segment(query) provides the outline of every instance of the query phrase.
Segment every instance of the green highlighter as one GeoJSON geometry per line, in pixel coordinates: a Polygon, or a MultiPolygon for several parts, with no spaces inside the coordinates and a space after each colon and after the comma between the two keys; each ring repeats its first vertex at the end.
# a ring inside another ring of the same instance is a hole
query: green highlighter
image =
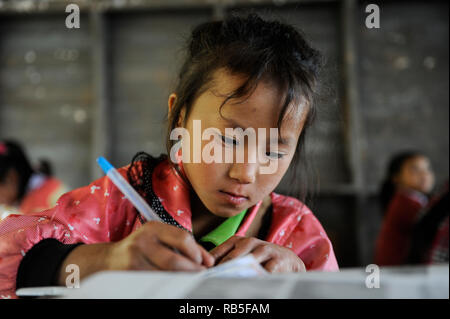
{"type": "Polygon", "coordinates": [[[211,243],[215,246],[219,246],[220,245],[234,235],[238,229],[247,211],[247,208],[243,211],[235,216],[229,218],[212,231],[206,235],[200,238],[200,242],[211,243]]]}

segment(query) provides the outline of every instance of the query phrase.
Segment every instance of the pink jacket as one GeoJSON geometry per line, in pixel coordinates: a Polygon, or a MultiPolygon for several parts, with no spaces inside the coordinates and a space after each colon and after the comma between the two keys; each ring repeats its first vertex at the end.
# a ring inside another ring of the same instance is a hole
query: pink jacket
{"type": "MultiPolygon", "coordinates": [[[[15,287],[18,268],[23,256],[38,242],[47,238],[54,238],[65,244],[82,242],[87,244],[120,241],[142,225],[137,212],[133,206],[107,177],[103,177],[84,187],[68,192],[60,197],[55,207],[35,215],[10,215],[0,223],[0,298],[15,298],[15,287]]],[[[338,267],[331,243],[320,223],[310,210],[296,199],[271,192],[273,211],[272,223],[266,240],[292,249],[303,261],[308,270],[337,271],[338,267]]],[[[163,207],[172,217],[177,222],[188,230],[192,230],[188,188],[174,171],[166,160],[160,163],[155,169],[152,175],[153,189],[163,207]]],[[[261,202],[249,209],[236,234],[243,235],[249,227],[261,204],[261,202]]],[[[124,167],[118,170],[126,179],[128,167],[124,167]]]]}
{"type": "Polygon", "coordinates": [[[44,210],[48,209],[54,206],[60,196],[67,191],[63,184],[57,179],[51,177],[49,178],[45,178],[39,185],[28,192],[23,199],[20,205],[19,211],[23,214],[27,215],[40,212],[44,210]]]}

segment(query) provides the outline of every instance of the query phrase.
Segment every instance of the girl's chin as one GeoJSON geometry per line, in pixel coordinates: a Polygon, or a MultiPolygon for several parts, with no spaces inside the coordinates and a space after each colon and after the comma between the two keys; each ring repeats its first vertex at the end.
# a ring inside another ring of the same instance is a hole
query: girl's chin
{"type": "Polygon", "coordinates": [[[414,187],[411,188],[422,193],[426,193],[425,194],[430,192],[431,188],[427,186],[422,185],[418,185],[414,187]]]}
{"type": "Polygon", "coordinates": [[[206,197],[200,200],[204,203],[203,204],[207,210],[216,216],[226,218],[232,217],[240,213],[245,209],[249,207],[246,203],[230,203],[225,201],[220,198],[217,198],[208,193],[206,197]]]}
{"type": "Polygon", "coordinates": [[[225,218],[229,218],[237,215],[242,212],[245,208],[241,209],[225,207],[221,206],[223,205],[218,205],[214,207],[214,208],[210,210],[210,212],[219,217],[225,218]]]}

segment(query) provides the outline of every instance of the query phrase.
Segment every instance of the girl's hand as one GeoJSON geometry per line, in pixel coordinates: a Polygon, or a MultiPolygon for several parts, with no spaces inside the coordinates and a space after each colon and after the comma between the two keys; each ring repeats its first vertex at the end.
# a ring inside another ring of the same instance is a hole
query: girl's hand
{"type": "Polygon", "coordinates": [[[214,258],[204,248],[197,244],[193,237],[187,232],[174,226],[156,222],[149,222],[120,241],[94,244],[81,245],[72,250],[64,260],[56,275],[56,284],[65,285],[67,276],[66,267],[71,264],[79,265],[81,280],[93,273],[104,270],[155,270],[178,271],[198,271],[214,265],[214,258]],[[174,248],[179,251],[175,253],[174,248]]]}
{"type": "Polygon", "coordinates": [[[108,253],[108,268],[116,270],[155,270],[178,271],[198,271],[203,270],[214,265],[214,258],[201,245],[197,244],[193,236],[186,231],[173,226],[158,222],[148,222],[139,229],[120,241],[113,244],[108,253]]]}
{"type": "Polygon", "coordinates": [[[251,253],[256,259],[267,271],[272,273],[279,272],[305,272],[306,270],[304,263],[293,251],[287,248],[271,243],[252,237],[245,237],[233,236],[225,242],[211,251],[212,256],[217,260],[219,265],[220,264],[235,258],[251,253]]]}

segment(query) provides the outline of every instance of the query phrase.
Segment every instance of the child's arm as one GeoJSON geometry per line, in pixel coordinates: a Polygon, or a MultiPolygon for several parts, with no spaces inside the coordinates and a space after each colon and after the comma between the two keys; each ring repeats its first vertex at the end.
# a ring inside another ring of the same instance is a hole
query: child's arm
{"type": "Polygon", "coordinates": [[[214,265],[214,259],[202,246],[198,245],[189,233],[176,227],[158,222],[149,222],[122,240],[115,243],[103,243],[78,246],[69,254],[61,265],[58,276],[58,285],[65,285],[67,275],[64,270],[68,264],[77,264],[80,269],[80,279],[102,270],[155,270],[178,271],[199,271],[214,265]],[[177,249],[181,253],[176,253],[173,248],[177,249]]]}
{"type": "MultiPolygon", "coordinates": [[[[140,224],[135,208],[108,179],[104,177],[93,182],[89,185],[72,191],[63,195],[58,201],[57,206],[38,215],[29,216],[15,215],[10,216],[0,222],[0,274],[0,295],[14,297],[17,277],[26,278],[36,271],[24,271],[20,277],[18,273],[21,263],[26,255],[28,262],[32,255],[39,255],[34,246],[47,239],[54,239],[62,245],[73,245],[79,243],[84,244],[69,252],[65,247],[55,247],[62,259],[83,255],[85,251],[87,255],[94,252],[90,246],[105,243],[126,242],[129,235],[140,230],[136,229],[140,224]],[[61,250],[67,251],[69,255],[61,256],[61,250]]],[[[26,263],[28,269],[35,269],[36,260],[43,260],[48,263],[40,263],[44,269],[50,262],[45,258],[38,258],[26,263]]],[[[55,271],[47,274],[47,279],[53,274],[52,281],[60,265],[59,259],[54,262],[55,271]]],[[[52,256],[52,245],[44,245],[45,254],[52,256]]],[[[98,266],[98,261],[91,260],[93,264],[85,269],[90,272],[98,266]]],[[[86,261],[77,259],[68,259],[77,264],[82,268],[86,261]]],[[[126,177],[126,168],[122,168],[121,173],[126,177]]],[[[112,245],[116,248],[120,245],[112,245]]]]}

